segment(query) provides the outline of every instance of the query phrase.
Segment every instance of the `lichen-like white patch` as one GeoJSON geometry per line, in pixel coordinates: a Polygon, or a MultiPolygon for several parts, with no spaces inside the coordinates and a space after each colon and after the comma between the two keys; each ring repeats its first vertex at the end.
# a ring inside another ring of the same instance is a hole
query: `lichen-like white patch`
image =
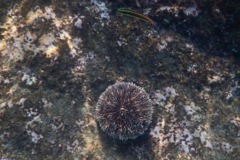
{"type": "Polygon", "coordinates": [[[165,109],[168,113],[173,114],[174,114],[175,110],[175,105],[171,103],[167,103],[165,106],[165,109]]]}
{"type": "Polygon", "coordinates": [[[70,54],[73,58],[74,57],[81,54],[82,52],[79,47],[81,45],[82,41],[82,39],[80,38],[72,38],[68,32],[64,30],[61,30],[61,32],[59,34],[60,39],[62,40],[66,40],[67,43],[70,50],[70,54]]]}
{"type": "Polygon", "coordinates": [[[208,140],[207,140],[204,146],[207,148],[214,150],[213,149],[212,143],[208,140]]]}
{"type": "Polygon", "coordinates": [[[230,144],[226,142],[222,142],[221,147],[221,149],[228,153],[229,153],[233,152],[233,148],[230,144]]]}
{"type": "Polygon", "coordinates": [[[164,118],[161,122],[157,122],[159,123],[150,131],[150,135],[154,138],[158,139],[158,141],[159,153],[161,154],[164,148],[164,146],[167,146],[169,142],[168,139],[165,139],[164,130],[165,124],[165,120],[164,118]]]}
{"type": "Polygon", "coordinates": [[[205,127],[199,126],[196,130],[195,128],[194,135],[195,137],[199,137],[201,142],[204,147],[211,149],[213,149],[213,147],[211,141],[211,137],[203,128],[205,127]]]}
{"type": "Polygon", "coordinates": [[[235,86],[231,87],[229,92],[228,93],[228,94],[226,98],[228,100],[236,95],[237,92],[240,92],[240,84],[239,86],[237,82],[236,81],[235,86]]]}
{"type": "Polygon", "coordinates": [[[79,147],[79,142],[80,141],[76,140],[72,143],[73,144],[67,145],[67,151],[71,153],[74,153],[76,150],[77,152],[77,150],[79,147]]]}
{"type": "Polygon", "coordinates": [[[47,99],[43,98],[42,99],[43,104],[44,102],[43,108],[50,108],[54,105],[52,103],[47,101],[47,99]]]}
{"type": "Polygon", "coordinates": [[[117,40],[118,47],[119,46],[127,45],[127,39],[123,37],[120,35],[119,40],[117,40]]]}
{"type": "Polygon", "coordinates": [[[207,77],[208,81],[210,84],[213,83],[222,81],[224,79],[222,77],[218,75],[215,75],[211,77],[207,77]]]}
{"type": "Polygon", "coordinates": [[[26,52],[31,51],[35,48],[35,44],[34,46],[33,41],[37,39],[36,35],[32,34],[28,31],[25,32],[27,33],[19,33],[18,30],[22,27],[18,25],[16,21],[18,20],[17,18],[13,20],[11,18],[6,22],[4,23],[3,28],[7,29],[6,30],[2,35],[3,35],[3,39],[0,43],[0,49],[2,53],[3,56],[9,57],[9,60],[19,61],[23,60],[24,56],[26,52]]]}
{"type": "Polygon", "coordinates": [[[75,121],[75,123],[76,123],[78,127],[82,127],[84,125],[84,121],[79,119],[80,120],[75,121]]]}
{"type": "Polygon", "coordinates": [[[9,108],[12,108],[13,107],[13,103],[12,100],[9,100],[7,104],[9,108]]]}
{"type": "Polygon", "coordinates": [[[195,17],[199,15],[200,11],[197,7],[198,6],[191,6],[193,7],[189,7],[183,10],[184,14],[188,16],[192,16],[195,17]]]}
{"type": "Polygon", "coordinates": [[[165,119],[162,119],[162,121],[157,123],[156,127],[152,130],[151,129],[150,135],[151,135],[155,138],[161,137],[160,136],[161,132],[160,131],[164,129],[165,125],[165,119]]]}
{"type": "Polygon", "coordinates": [[[158,155],[161,157],[168,158],[167,151],[171,145],[175,145],[179,150],[179,156],[185,159],[188,157],[193,157],[192,153],[196,153],[198,149],[196,146],[196,141],[200,141],[202,147],[207,148],[213,150],[213,145],[212,141],[211,132],[207,126],[197,125],[203,118],[202,111],[201,107],[198,106],[193,102],[186,100],[185,104],[183,103],[180,105],[174,103],[177,95],[179,94],[174,88],[170,87],[166,87],[166,88],[162,90],[158,90],[154,93],[153,98],[154,104],[159,105],[166,115],[162,115],[159,121],[156,126],[151,129],[150,134],[157,144],[156,147],[157,147],[158,155]],[[183,115],[183,112],[180,119],[178,113],[181,107],[186,111],[183,115]]]}
{"type": "Polygon", "coordinates": [[[195,74],[197,73],[197,69],[198,65],[196,64],[192,64],[188,67],[187,71],[195,74]]]}
{"type": "Polygon", "coordinates": [[[12,86],[6,94],[10,94],[11,95],[18,89],[18,85],[16,84],[12,86]]]}
{"type": "Polygon", "coordinates": [[[82,27],[82,23],[83,23],[81,19],[80,18],[76,18],[76,21],[74,22],[74,26],[78,28],[79,29],[83,28],[82,27]]]}
{"type": "Polygon", "coordinates": [[[44,12],[38,7],[37,8],[35,11],[32,10],[28,12],[26,18],[27,16],[26,24],[32,24],[35,20],[40,18],[44,16],[44,12]]]}
{"type": "Polygon", "coordinates": [[[173,98],[177,96],[178,95],[175,89],[171,86],[172,87],[166,87],[164,90],[167,98],[168,97],[173,98]]]}
{"type": "Polygon", "coordinates": [[[168,44],[173,41],[173,38],[169,35],[163,35],[163,38],[162,35],[158,35],[157,37],[158,41],[157,45],[156,43],[156,48],[159,52],[167,48],[168,44]]]}
{"type": "Polygon", "coordinates": [[[59,56],[59,51],[58,47],[54,45],[51,45],[47,47],[45,51],[46,58],[50,58],[55,57],[53,58],[57,59],[55,58],[59,56]]]}
{"type": "Polygon", "coordinates": [[[27,109],[26,108],[27,117],[31,117],[35,116],[39,114],[37,109],[31,108],[27,109]]]}
{"type": "MultiPolygon", "coordinates": [[[[46,55],[46,58],[50,58],[57,59],[59,55],[59,40],[65,40],[69,47],[70,53],[73,57],[82,53],[80,48],[80,43],[82,42],[80,38],[73,38],[67,31],[63,30],[64,26],[70,26],[74,19],[70,16],[58,18],[55,13],[52,7],[47,6],[42,9],[37,6],[32,10],[27,13],[26,17],[21,17],[17,15],[17,11],[9,13],[6,22],[1,26],[5,30],[3,33],[3,38],[0,42],[0,50],[5,59],[9,61],[22,61],[26,55],[27,56],[32,53],[34,56],[38,54],[42,54],[46,55]],[[29,28],[39,27],[39,22],[41,26],[44,25],[40,23],[45,23],[48,22],[51,29],[48,33],[44,33],[43,35],[37,35],[32,32],[29,28]],[[62,31],[64,31],[64,37],[63,35],[62,31]]],[[[84,18],[84,16],[81,16],[75,23],[79,28],[81,24],[81,18],[84,18]]]]}
{"type": "Polygon", "coordinates": [[[0,50],[1,52],[0,53],[3,54],[2,51],[4,51],[7,46],[7,45],[6,41],[2,40],[0,40],[0,50]]]}
{"type": "Polygon", "coordinates": [[[6,102],[2,102],[0,106],[0,109],[4,108],[6,106],[6,102]]]}
{"type": "Polygon", "coordinates": [[[156,90],[154,94],[154,100],[155,104],[159,104],[157,103],[165,101],[167,100],[167,98],[164,94],[164,93],[159,90],[156,90]]]}
{"type": "Polygon", "coordinates": [[[59,130],[64,129],[64,125],[63,122],[61,122],[57,125],[53,124],[51,124],[52,129],[55,130],[59,130]]]}
{"type": "Polygon", "coordinates": [[[91,0],[91,4],[92,2],[96,7],[96,11],[99,12],[100,12],[100,17],[101,19],[105,19],[109,20],[110,19],[109,10],[106,6],[107,5],[103,2],[99,2],[98,0],[91,0]]]}
{"type": "Polygon", "coordinates": [[[43,35],[42,35],[39,40],[39,43],[42,45],[47,46],[52,45],[55,41],[56,43],[56,39],[54,35],[52,34],[54,33],[48,33],[43,35]]]}
{"type": "Polygon", "coordinates": [[[156,10],[158,11],[156,12],[163,11],[170,11],[171,9],[171,7],[167,6],[162,6],[156,10]]]}
{"type": "Polygon", "coordinates": [[[112,61],[111,60],[109,56],[105,56],[105,60],[108,62],[112,61]]]}
{"type": "Polygon", "coordinates": [[[192,50],[194,50],[194,48],[193,44],[186,43],[186,48],[188,48],[192,50]]]}
{"type": "Polygon", "coordinates": [[[43,52],[46,56],[46,58],[58,57],[59,56],[58,47],[54,44],[56,43],[56,39],[54,35],[52,34],[54,33],[49,33],[42,35],[39,40],[40,45],[37,50],[37,52],[43,52]]]}
{"type": "Polygon", "coordinates": [[[24,73],[23,78],[22,76],[22,81],[25,81],[27,85],[32,85],[36,83],[37,81],[36,77],[28,75],[29,74],[24,73]]]}
{"type": "Polygon", "coordinates": [[[205,86],[204,88],[203,86],[203,90],[199,93],[199,96],[200,98],[208,101],[210,98],[210,94],[209,93],[211,90],[211,88],[205,86]]]}
{"type": "Polygon", "coordinates": [[[38,123],[42,123],[42,121],[40,117],[42,116],[40,114],[34,117],[33,118],[31,121],[27,122],[26,126],[32,126],[35,122],[38,123]]]}
{"type": "Polygon", "coordinates": [[[183,150],[184,153],[189,153],[190,152],[189,147],[188,143],[187,145],[185,141],[182,141],[180,146],[181,150],[183,150]]]}
{"type": "Polygon", "coordinates": [[[17,102],[16,103],[17,105],[21,105],[23,107],[24,106],[24,102],[28,99],[26,98],[22,98],[17,102]]]}
{"type": "Polygon", "coordinates": [[[24,39],[26,43],[27,42],[26,44],[31,45],[31,43],[33,43],[37,38],[37,36],[29,31],[24,35],[24,39]]]}
{"type": "Polygon", "coordinates": [[[41,116],[40,114],[34,117],[33,118],[31,121],[27,122],[25,127],[28,135],[30,136],[33,143],[37,143],[39,140],[43,138],[42,134],[38,133],[40,134],[37,134],[36,131],[34,131],[34,128],[38,125],[36,124],[42,123],[42,121],[40,117],[41,116]]]}
{"type": "MultiPolygon", "coordinates": [[[[232,123],[237,127],[240,127],[240,117],[234,117],[233,119],[232,117],[231,123],[232,123]]],[[[239,128],[239,129],[240,129],[240,128],[239,128]]]]}
{"type": "Polygon", "coordinates": [[[185,110],[187,113],[187,115],[192,115],[196,113],[196,112],[201,110],[200,107],[197,106],[193,103],[195,102],[190,102],[190,104],[184,106],[185,110]]]}
{"type": "Polygon", "coordinates": [[[173,6],[163,6],[159,7],[156,11],[156,13],[165,11],[173,14],[177,17],[179,12],[181,9],[181,7],[173,6]]]}
{"type": "Polygon", "coordinates": [[[163,40],[162,39],[160,43],[159,44],[158,42],[156,47],[159,52],[167,48],[168,45],[167,41],[163,40]]]}
{"type": "Polygon", "coordinates": [[[230,122],[236,126],[238,130],[237,137],[238,140],[240,140],[240,117],[233,117],[231,121],[230,122]]]}
{"type": "Polygon", "coordinates": [[[79,58],[76,62],[75,66],[71,71],[75,78],[80,78],[84,76],[85,75],[86,65],[86,58],[79,58]]]}
{"type": "Polygon", "coordinates": [[[56,15],[51,7],[46,6],[44,9],[45,9],[45,15],[44,15],[46,19],[54,19],[55,20],[56,19],[56,15]]]}
{"type": "Polygon", "coordinates": [[[33,143],[37,143],[39,140],[43,138],[44,137],[40,134],[35,133],[37,132],[32,131],[31,134],[31,139],[33,143]]]}
{"type": "Polygon", "coordinates": [[[5,84],[9,84],[10,82],[10,80],[9,79],[5,79],[3,83],[5,84]]]}
{"type": "Polygon", "coordinates": [[[92,51],[91,51],[87,53],[86,58],[88,60],[93,60],[95,56],[94,52],[92,51]]]}
{"type": "Polygon", "coordinates": [[[200,139],[202,144],[204,144],[206,142],[207,132],[206,131],[202,131],[201,133],[200,131],[200,139]]]}
{"type": "Polygon", "coordinates": [[[58,28],[60,28],[62,25],[62,21],[59,20],[56,16],[56,15],[51,7],[47,6],[45,6],[43,11],[42,9],[41,11],[40,7],[36,7],[35,11],[32,11],[28,12],[27,17],[26,24],[30,25],[34,23],[35,21],[40,20],[44,21],[47,20],[52,20],[53,24],[58,28]]]}
{"type": "Polygon", "coordinates": [[[153,103],[156,104],[161,104],[161,106],[166,103],[164,102],[168,99],[176,97],[178,94],[174,88],[172,87],[167,87],[162,90],[156,90],[152,96],[153,103]]]}
{"type": "Polygon", "coordinates": [[[158,140],[159,153],[161,154],[165,149],[167,147],[171,144],[173,144],[179,146],[180,150],[181,150],[186,154],[190,153],[191,150],[196,150],[191,146],[193,143],[193,138],[192,134],[189,129],[185,128],[182,127],[181,124],[177,123],[177,119],[173,120],[170,124],[165,124],[165,122],[164,118],[163,120],[160,124],[159,122],[156,127],[151,130],[150,135],[158,140]],[[169,129],[167,130],[166,131],[165,125],[169,129]]]}

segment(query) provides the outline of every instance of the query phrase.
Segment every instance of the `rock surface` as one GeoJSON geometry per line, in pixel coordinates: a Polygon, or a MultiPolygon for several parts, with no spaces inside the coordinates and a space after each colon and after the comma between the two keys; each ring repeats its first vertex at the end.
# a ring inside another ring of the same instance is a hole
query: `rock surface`
{"type": "Polygon", "coordinates": [[[238,0],[222,1],[213,0],[195,1],[189,1],[143,0],[130,1],[70,0],[49,1],[45,0],[32,1],[28,0],[1,0],[0,5],[0,131],[0,159],[124,159],[132,160],[174,159],[237,159],[240,155],[240,67],[239,59],[240,55],[239,4],[238,0]],[[108,86],[118,81],[132,82],[142,87],[149,93],[154,104],[154,111],[153,122],[146,133],[135,140],[125,141],[119,141],[112,139],[101,131],[93,116],[95,107],[100,95],[108,86]],[[129,7],[147,15],[159,24],[158,28],[140,20],[116,14],[116,10],[121,7],[129,7]]]}

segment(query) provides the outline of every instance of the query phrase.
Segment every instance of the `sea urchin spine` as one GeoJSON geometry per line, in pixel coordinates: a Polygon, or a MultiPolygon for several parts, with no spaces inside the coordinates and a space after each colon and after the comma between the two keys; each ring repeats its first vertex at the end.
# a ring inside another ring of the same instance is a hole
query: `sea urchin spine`
{"type": "Polygon", "coordinates": [[[95,117],[99,124],[102,130],[106,132],[106,133],[114,138],[124,140],[137,138],[136,137],[143,134],[147,129],[152,120],[152,116],[153,110],[152,104],[148,94],[142,88],[137,86],[132,83],[120,82],[108,87],[101,95],[98,101],[95,112],[95,117]]]}

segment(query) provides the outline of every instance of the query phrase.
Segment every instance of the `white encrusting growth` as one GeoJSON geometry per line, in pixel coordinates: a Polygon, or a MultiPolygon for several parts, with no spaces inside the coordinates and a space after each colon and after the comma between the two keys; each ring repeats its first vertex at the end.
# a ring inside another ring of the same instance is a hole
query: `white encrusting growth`
{"type": "Polygon", "coordinates": [[[179,94],[173,87],[166,87],[161,90],[157,90],[153,96],[153,101],[155,105],[160,105],[165,114],[159,117],[159,121],[156,126],[151,129],[150,135],[156,140],[158,149],[157,149],[159,157],[165,155],[165,159],[166,158],[169,158],[168,155],[163,154],[168,150],[169,145],[174,145],[179,148],[180,151],[179,156],[187,157],[192,157],[192,154],[197,152],[198,148],[196,146],[196,141],[200,141],[202,147],[208,149],[213,150],[214,148],[213,142],[210,129],[202,124],[197,125],[197,123],[202,121],[204,116],[202,113],[202,109],[193,102],[186,99],[184,104],[179,105],[174,103],[179,94]],[[180,117],[178,112],[185,111],[185,113],[180,117]]]}
{"type": "Polygon", "coordinates": [[[34,131],[33,131],[30,133],[32,138],[31,139],[33,143],[37,143],[39,140],[43,138],[44,137],[40,134],[38,134],[34,131]]]}
{"type": "Polygon", "coordinates": [[[227,142],[222,142],[221,147],[225,152],[230,153],[233,151],[233,147],[227,142]]]}
{"type": "Polygon", "coordinates": [[[25,81],[27,85],[32,85],[36,83],[37,82],[37,78],[33,76],[27,75],[29,74],[24,73],[24,75],[22,77],[22,81],[25,81]]]}
{"type": "Polygon", "coordinates": [[[41,51],[42,52],[46,55],[46,58],[58,57],[59,55],[58,47],[55,45],[57,42],[57,41],[53,33],[48,33],[43,35],[42,35],[39,40],[40,45],[37,50],[37,52],[41,51]]]}
{"type": "Polygon", "coordinates": [[[231,98],[235,97],[236,93],[239,92],[240,92],[240,85],[238,85],[238,82],[235,82],[235,85],[231,87],[227,95],[226,99],[229,100],[231,98]]]}
{"type": "Polygon", "coordinates": [[[42,9],[39,7],[35,7],[35,9],[28,12],[26,16],[26,20],[20,25],[18,23],[18,18],[12,11],[11,13],[2,27],[2,28],[7,30],[3,32],[3,38],[0,42],[0,51],[3,56],[8,56],[10,61],[20,61],[28,54],[33,54],[34,56],[38,54],[44,54],[47,58],[51,58],[56,59],[60,56],[59,45],[60,40],[65,40],[70,50],[69,54],[73,57],[82,53],[80,48],[82,41],[79,37],[75,38],[71,36],[66,30],[62,29],[64,26],[68,26],[72,24],[81,29],[83,24],[82,20],[83,16],[73,18],[73,17],[69,16],[58,18],[53,10],[50,6],[47,6],[42,9]],[[37,35],[27,27],[29,26],[33,27],[38,25],[40,23],[46,23],[47,21],[50,25],[51,30],[47,31],[41,35],[37,35]],[[24,27],[27,28],[20,32],[18,31],[24,27]]]}
{"type": "Polygon", "coordinates": [[[82,19],[86,17],[82,16],[78,17],[80,16],[78,16],[76,16],[73,18],[74,24],[74,26],[78,28],[79,29],[81,29],[83,26],[82,27],[83,23],[82,19]]]}
{"type": "MultiPolygon", "coordinates": [[[[19,94],[23,94],[19,84],[23,83],[30,86],[42,83],[42,80],[38,79],[39,75],[36,74],[44,72],[43,70],[37,71],[28,66],[28,60],[32,60],[37,56],[50,59],[53,64],[62,54],[69,54],[71,58],[76,58],[77,62],[75,67],[69,69],[76,78],[80,75],[84,75],[85,67],[85,58],[81,48],[82,44],[82,39],[78,36],[73,35],[70,33],[69,26],[73,26],[79,29],[84,28],[84,16],[71,16],[65,15],[58,17],[51,5],[43,8],[37,6],[31,10],[23,17],[19,14],[19,9],[14,9],[9,12],[4,23],[0,27],[4,31],[1,32],[0,49],[0,54],[2,61],[1,71],[7,71],[15,67],[14,66],[15,62],[19,62],[24,61],[22,68],[18,70],[17,74],[15,76],[6,78],[0,75],[0,85],[11,85],[6,92],[9,97],[14,97],[18,90],[17,97],[19,97],[19,94]],[[15,80],[20,79],[20,83],[15,80]],[[64,50],[60,47],[65,46],[64,50]]],[[[40,139],[44,139],[43,133],[35,127],[42,125],[40,110],[37,105],[30,106],[25,104],[28,97],[22,97],[17,100],[13,99],[8,99],[3,102],[0,99],[0,109],[3,105],[9,109],[14,109],[14,107],[20,108],[23,112],[24,116],[31,120],[26,122],[25,129],[28,136],[33,143],[39,143],[40,139]]],[[[52,108],[53,104],[45,98],[42,98],[39,103],[44,105],[42,107],[47,110],[52,108]]],[[[50,126],[56,129],[63,128],[64,124],[60,123],[62,125],[50,126]]]]}
{"type": "Polygon", "coordinates": [[[40,117],[41,116],[40,114],[34,117],[33,118],[31,121],[27,122],[26,126],[25,127],[27,131],[27,133],[30,137],[31,135],[31,139],[33,143],[37,143],[40,139],[45,138],[41,135],[43,134],[38,134],[34,129],[36,125],[36,124],[41,123],[42,123],[42,121],[40,117]]]}
{"type": "Polygon", "coordinates": [[[100,13],[101,20],[102,19],[108,19],[109,20],[110,19],[109,10],[106,6],[107,5],[103,2],[101,2],[97,0],[91,0],[91,4],[92,3],[96,6],[95,10],[96,8],[96,11],[100,13]]]}
{"type": "Polygon", "coordinates": [[[156,90],[153,96],[153,103],[155,104],[164,105],[168,99],[171,99],[177,96],[178,95],[175,89],[171,86],[172,87],[167,87],[162,90],[156,90]]]}
{"type": "Polygon", "coordinates": [[[183,10],[184,14],[188,16],[198,17],[197,16],[199,15],[200,11],[197,7],[198,6],[191,6],[193,7],[189,7],[183,10]]]}

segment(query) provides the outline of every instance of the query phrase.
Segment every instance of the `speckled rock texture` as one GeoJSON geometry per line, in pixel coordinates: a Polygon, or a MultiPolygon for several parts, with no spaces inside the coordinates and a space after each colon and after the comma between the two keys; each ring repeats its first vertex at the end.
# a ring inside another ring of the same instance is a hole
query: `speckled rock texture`
{"type": "Polygon", "coordinates": [[[193,1],[179,0],[170,1],[164,0],[62,0],[35,0],[0,0],[0,7],[0,159],[32,159],[36,160],[49,159],[86,159],[147,160],[174,159],[178,160],[195,159],[237,160],[240,156],[240,31],[239,27],[240,3],[236,0],[197,0],[193,1]],[[109,86],[117,82],[131,82],[143,88],[150,96],[154,110],[151,124],[144,134],[133,140],[122,141],[111,138],[103,132],[93,116],[99,96],[109,86]],[[131,8],[149,17],[158,23],[157,27],[135,18],[127,17],[116,13],[117,8],[131,8]]]}

